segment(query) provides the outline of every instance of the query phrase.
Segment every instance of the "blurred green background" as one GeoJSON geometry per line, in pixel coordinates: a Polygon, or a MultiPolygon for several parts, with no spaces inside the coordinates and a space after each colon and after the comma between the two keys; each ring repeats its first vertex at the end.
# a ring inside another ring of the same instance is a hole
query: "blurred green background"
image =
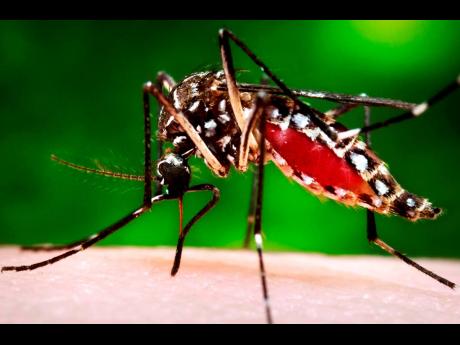
{"type": "MultiPolygon", "coordinates": [[[[436,21],[1,21],[0,26],[0,175],[0,244],[66,243],[92,234],[117,220],[140,205],[143,196],[142,183],[117,180],[80,173],[52,162],[49,157],[52,152],[67,160],[94,167],[97,161],[108,169],[142,174],[143,144],[143,125],[141,91],[144,81],[153,80],[158,70],[168,71],[177,81],[190,73],[220,64],[217,37],[218,28],[226,26],[236,34],[291,87],[356,94],[361,93],[416,102],[423,101],[460,74],[460,22],[436,21]]],[[[435,256],[460,257],[460,225],[458,194],[460,183],[458,178],[460,91],[417,119],[377,131],[372,136],[375,152],[388,163],[394,176],[409,191],[427,197],[436,205],[445,209],[444,215],[435,221],[410,222],[396,217],[377,216],[378,227],[383,238],[395,247],[412,256],[435,256]]],[[[369,245],[366,239],[364,210],[345,207],[332,201],[320,200],[284,177],[272,163],[267,166],[263,223],[266,249],[341,254],[381,253],[379,249],[369,245]]],[[[198,223],[188,237],[186,245],[239,248],[244,237],[252,174],[241,174],[233,171],[228,179],[214,178],[201,161],[194,159],[193,165],[195,183],[213,183],[221,189],[222,200],[213,211],[198,223]]],[[[104,241],[100,245],[175,245],[178,231],[177,201],[169,201],[154,207],[152,212],[136,220],[104,241]]],[[[233,46],[236,67],[253,71],[242,74],[242,81],[258,82],[261,71],[233,46]]],[[[186,196],[186,216],[190,217],[210,196],[195,194],[186,196]]],[[[362,110],[355,110],[342,120],[347,126],[359,126],[362,121],[362,110]]],[[[374,120],[397,116],[398,110],[374,109],[374,120]]],[[[314,106],[326,111],[332,104],[311,101],[314,106]]]]}

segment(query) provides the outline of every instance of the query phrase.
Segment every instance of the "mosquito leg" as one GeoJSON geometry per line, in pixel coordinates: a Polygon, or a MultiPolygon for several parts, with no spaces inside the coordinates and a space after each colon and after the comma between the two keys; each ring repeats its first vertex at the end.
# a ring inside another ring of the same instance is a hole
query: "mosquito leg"
{"type": "Polygon", "coordinates": [[[254,173],[253,178],[250,203],[248,213],[247,224],[247,228],[245,238],[243,244],[243,248],[248,249],[250,245],[251,239],[251,234],[252,236],[254,230],[255,216],[256,198],[256,194],[258,182],[257,178],[259,174],[255,174],[254,173]]]}
{"type": "Polygon", "coordinates": [[[417,105],[410,110],[384,121],[378,122],[371,125],[367,125],[361,128],[361,133],[369,132],[380,128],[387,127],[394,124],[421,116],[424,112],[432,106],[440,101],[459,88],[460,84],[460,74],[455,81],[453,81],[433,96],[426,101],[417,105]]]}
{"type": "MultiPolygon", "coordinates": [[[[222,63],[225,75],[230,103],[237,123],[241,131],[243,132],[246,122],[243,111],[239,91],[236,82],[235,73],[232,56],[231,49],[228,39],[225,34],[221,31],[219,34],[219,43],[222,63]]],[[[248,140],[251,148],[255,150],[257,147],[257,143],[250,131],[248,135],[248,140]]]]}
{"type": "MultiPolygon", "coordinates": [[[[375,214],[371,210],[367,210],[367,235],[368,241],[374,243],[384,250],[390,254],[395,256],[424,273],[441,283],[451,288],[455,288],[455,283],[448,280],[423,267],[388,245],[378,237],[377,229],[376,225],[375,214]]],[[[369,125],[371,116],[370,109],[368,106],[364,107],[365,111],[365,126],[369,125]]],[[[369,148],[371,147],[370,133],[368,131],[365,135],[365,141],[369,148]]]]}
{"type": "Polygon", "coordinates": [[[337,107],[332,109],[325,112],[325,115],[335,120],[336,119],[340,116],[357,107],[360,104],[354,104],[349,103],[345,104],[342,104],[337,107]]]}
{"type": "Polygon", "coordinates": [[[6,266],[1,268],[1,272],[8,271],[19,271],[32,270],[55,263],[88,248],[116,231],[120,229],[131,221],[147,211],[150,210],[152,204],[169,198],[163,195],[154,197],[150,200],[149,205],[143,205],[115,223],[96,234],[81,242],[77,247],[62,254],[51,258],[47,260],[29,265],[13,266],[6,266]]]}
{"type": "MultiPolygon", "coordinates": [[[[322,130],[327,136],[333,140],[337,140],[337,133],[330,128],[321,118],[323,114],[317,110],[309,106],[303,102],[277,77],[274,74],[245,44],[231,32],[226,29],[221,29],[219,32],[219,36],[221,48],[221,51],[225,50],[223,47],[229,48],[229,39],[230,39],[245,52],[248,57],[261,68],[264,73],[281,89],[283,93],[292,99],[304,114],[309,114],[312,122],[322,130]]],[[[230,84],[226,87],[230,88],[230,84]]]]}
{"type": "MultiPolygon", "coordinates": [[[[295,95],[301,97],[325,100],[342,104],[355,104],[373,106],[387,107],[404,110],[410,110],[418,104],[403,101],[385,98],[372,97],[365,95],[354,95],[334,93],[327,91],[301,90],[302,89],[291,89],[291,92],[295,95]]],[[[276,87],[267,85],[263,86],[256,84],[250,84],[242,83],[237,85],[240,92],[255,92],[264,91],[269,94],[283,94],[284,91],[276,87]]],[[[224,86],[218,88],[224,90],[224,86]]]]}
{"type": "MultiPolygon", "coordinates": [[[[164,89],[169,93],[176,84],[173,78],[164,72],[158,72],[156,80],[157,84],[157,88],[161,90],[164,89]]],[[[163,155],[163,146],[164,142],[159,138],[157,138],[157,146],[156,157],[155,161],[159,161],[163,155]]],[[[163,187],[158,179],[156,179],[155,184],[154,191],[154,195],[158,195],[163,194],[163,187]]],[[[164,131],[163,124],[160,120],[160,115],[161,109],[159,106],[157,114],[157,124],[158,132],[161,133],[164,131]]]]}
{"type": "MultiPolygon", "coordinates": [[[[238,170],[242,171],[246,171],[249,151],[249,135],[252,133],[256,126],[260,121],[261,116],[264,110],[264,99],[263,101],[264,94],[258,94],[256,101],[256,107],[251,117],[245,126],[241,136],[239,152],[238,166],[238,170]]],[[[258,174],[254,174],[253,180],[253,184],[251,193],[251,197],[248,215],[247,230],[243,246],[243,248],[249,248],[250,240],[255,220],[255,212],[256,194],[258,182],[258,174]]],[[[262,133],[259,133],[259,140],[262,133]]]]}
{"type": "MultiPolygon", "coordinates": [[[[263,244],[261,224],[262,222],[262,217],[263,183],[264,179],[265,151],[266,143],[265,136],[266,120],[265,101],[264,103],[264,110],[260,119],[258,128],[260,133],[259,147],[260,151],[259,158],[259,162],[256,173],[257,175],[256,193],[254,229],[254,238],[258,255],[259,261],[260,275],[262,286],[263,297],[265,302],[265,306],[267,321],[270,325],[273,321],[269,299],[267,281],[263,256],[263,244]]],[[[264,100],[263,95],[258,98],[264,100]]]]}
{"type": "Polygon", "coordinates": [[[206,191],[212,191],[213,195],[212,199],[191,219],[180,233],[179,235],[174,262],[171,272],[172,277],[176,275],[180,267],[180,265],[183,247],[186,235],[188,234],[192,226],[210,210],[216,205],[220,198],[220,193],[219,189],[212,185],[208,184],[203,184],[199,185],[193,186],[187,190],[187,192],[206,191]]]}
{"type": "MultiPolygon", "coordinates": [[[[146,209],[140,213],[139,209],[132,214],[127,216],[120,221],[116,223],[111,227],[107,228],[109,231],[113,226],[116,229],[108,233],[99,239],[94,241],[96,237],[99,238],[97,234],[95,238],[90,237],[86,239],[80,240],[67,245],[47,246],[26,246],[22,248],[27,250],[42,251],[40,250],[48,251],[73,248],[77,246],[79,247],[72,251],[70,251],[50,260],[51,262],[37,266],[31,265],[35,268],[24,268],[27,269],[34,269],[60,260],[81,250],[85,249],[114,231],[118,229],[117,225],[121,222],[125,221],[126,223],[133,219],[132,215],[137,212],[140,214],[151,208],[152,202],[152,175],[151,142],[151,124],[150,111],[149,90],[147,86],[151,84],[150,81],[144,85],[143,92],[144,127],[144,192],[143,205],[140,209],[146,209]]],[[[98,170],[81,167],[71,163],[61,160],[52,155],[52,159],[57,161],[62,164],[68,165],[73,168],[94,173],[98,173],[98,170]]],[[[105,230],[100,233],[105,234],[105,230]]],[[[22,266],[25,267],[32,267],[30,266],[22,266]]]]}
{"type": "Polygon", "coordinates": [[[222,177],[226,176],[228,172],[227,170],[210,150],[200,136],[196,130],[181,111],[177,110],[163,94],[159,88],[150,82],[145,84],[144,89],[147,92],[153,95],[169,114],[171,114],[180,125],[204,157],[210,168],[217,174],[222,177]]]}

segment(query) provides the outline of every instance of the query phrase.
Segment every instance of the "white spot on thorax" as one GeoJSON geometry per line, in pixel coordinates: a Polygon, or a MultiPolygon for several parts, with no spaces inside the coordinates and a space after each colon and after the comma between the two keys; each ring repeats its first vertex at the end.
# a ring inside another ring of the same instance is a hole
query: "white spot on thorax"
{"type": "Polygon", "coordinates": [[[213,120],[215,119],[212,119],[204,123],[204,128],[206,129],[205,134],[208,137],[214,136],[215,134],[215,128],[217,127],[217,123],[213,120]]]}
{"type": "Polygon", "coordinates": [[[308,117],[302,114],[298,113],[297,113],[293,115],[292,120],[296,127],[302,129],[306,127],[308,125],[310,121],[308,117]]]}
{"type": "Polygon", "coordinates": [[[181,108],[181,103],[179,98],[177,94],[177,89],[173,92],[174,106],[177,110],[180,110],[181,108]]]}
{"type": "Polygon", "coordinates": [[[196,101],[189,107],[189,111],[192,112],[194,112],[198,107],[200,103],[199,99],[198,101],[196,101]]]}
{"type": "Polygon", "coordinates": [[[202,131],[202,129],[200,125],[197,125],[196,129],[198,133],[201,133],[202,131]]]}
{"type": "Polygon", "coordinates": [[[228,136],[225,136],[218,141],[222,146],[222,152],[224,152],[226,147],[231,140],[231,137],[227,135],[228,136]]]}
{"type": "Polygon", "coordinates": [[[407,198],[406,202],[407,206],[412,207],[416,206],[415,205],[415,200],[412,198],[407,198]]]}
{"type": "Polygon", "coordinates": [[[226,108],[226,101],[227,100],[223,99],[219,102],[218,106],[218,110],[221,112],[224,112],[226,108]]]}
{"type": "Polygon", "coordinates": [[[198,84],[196,83],[192,83],[190,84],[191,92],[191,96],[195,96],[198,95],[199,91],[198,90],[198,84]]]}
{"type": "Polygon", "coordinates": [[[368,162],[367,158],[363,155],[354,153],[351,153],[350,156],[352,162],[358,171],[362,172],[366,170],[368,166],[368,162]]]}
{"type": "Polygon", "coordinates": [[[383,182],[380,180],[376,180],[375,182],[375,186],[379,195],[381,196],[387,193],[389,190],[388,186],[383,182]]]}
{"type": "Polygon", "coordinates": [[[226,114],[222,114],[218,115],[218,120],[222,123],[224,124],[230,121],[230,117],[229,115],[225,113],[226,114]]]}
{"type": "Polygon", "coordinates": [[[176,137],[173,141],[173,145],[175,145],[175,146],[186,140],[186,136],[180,136],[176,137]]]}
{"type": "Polygon", "coordinates": [[[170,116],[167,121],[165,125],[165,127],[167,127],[173,122],[174,118],[174,116],[170,116]]]}

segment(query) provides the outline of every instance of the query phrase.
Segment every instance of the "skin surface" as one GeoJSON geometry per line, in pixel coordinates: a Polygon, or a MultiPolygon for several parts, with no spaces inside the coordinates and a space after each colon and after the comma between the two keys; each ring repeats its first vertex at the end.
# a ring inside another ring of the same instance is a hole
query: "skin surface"
{"type": "MultiPolygon", "coordinates": [[[[175,278],[169,276],[175,248],[104,247],[92,248],[53,265],[30,272],[5,272],[0,275],[0,323],[264,323],[265,319],[256,251],[185,248],[181,269],[175,278]]],[[[394,258],[378,256],[329,256],[317,254],[265,253],[265,259],[274,319],[275,323],[460,323],[460,294],[447,288],[394,258]]],[[[1,247],[0,252],[0,265],[7,265],[31,263],[49,257],[50,253],[20,252],[17,247],[1,247]]],[[[460,283],[460,262],[455,260],[418,259],[419,263],[456,282],[460,283]]]]}

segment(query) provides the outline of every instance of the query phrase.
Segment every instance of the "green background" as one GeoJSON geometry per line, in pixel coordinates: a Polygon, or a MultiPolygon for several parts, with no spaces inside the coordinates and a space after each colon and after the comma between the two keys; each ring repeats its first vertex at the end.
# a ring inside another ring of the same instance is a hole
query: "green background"
{"type": "MultiPolygon", "coordinates": [[[[52,162],[49,158],[52,153],[74,162],[95,167],[96,160],[109,169],[142,174],[143,144],[143,126],[141,92],[144,81],[153,80],[158,70],[164,70],[178,80],[190,73],[220,64],[217,37],[218,29],[226,25],[237,35],[291,87],[395,98],[415,102],[423,101],[457,76],[460,71],[460,22],[391,21],[128,21],[2,21],[0,25],[0,196],[0,244],[66,243],[92,234],[117,220],[140,205],[143,196],[142,183],[110,179],[77,172],[52,162]]],[[[388,163],[394,176],[409,191],[427,197],[446,212],[438,220],[413,223],[396,217],[377,216],[377,225],[384,240],[411,256],[437,256],[460,257],[460,225],[458,196],[459,122],[460,92],[457,92],[418,119],[377,131],[372,136],[375,152],[388,163]]],[[[380,254],[380,250],[369,245],[366,239],[364,209],[346,207],[331,201],[320,200],[284,177],[272,163],[267,166],[263,223],[266,249],[344,254],[372,253],[380,254]]],[[[186,245],[239,248],[244,237],[251,180],[251,173],[241,174],[233,171],[228,179],[215,178],[200,160],[192,161],[195,183],[213,183],[221,189],[222,200],[213,211],[198,223],[188,237],[186,245]]],[[[136,220],[104,241],[100,245],[175,245],[178,231],[177,201],[169,201],[154,207],[152,212],[136,220]]],[[[253,71],[242,74],[243,81],[258,82],[261,71],[233,46],[236,67],[253,71]]],[[[204,193],[188,195],[185,200],[186,216],[190,217],[210,197],[204,193]]],[[[362,110],[355,110],[342,120],[347,126],[359,126],[362,121],[362,110]]],[[[398,111],[377,108],[373,113],[375,120],[397,115],[398,111]]],[[[332,104],[311,101],[318,109],[327,110],[332,104]]]]}

